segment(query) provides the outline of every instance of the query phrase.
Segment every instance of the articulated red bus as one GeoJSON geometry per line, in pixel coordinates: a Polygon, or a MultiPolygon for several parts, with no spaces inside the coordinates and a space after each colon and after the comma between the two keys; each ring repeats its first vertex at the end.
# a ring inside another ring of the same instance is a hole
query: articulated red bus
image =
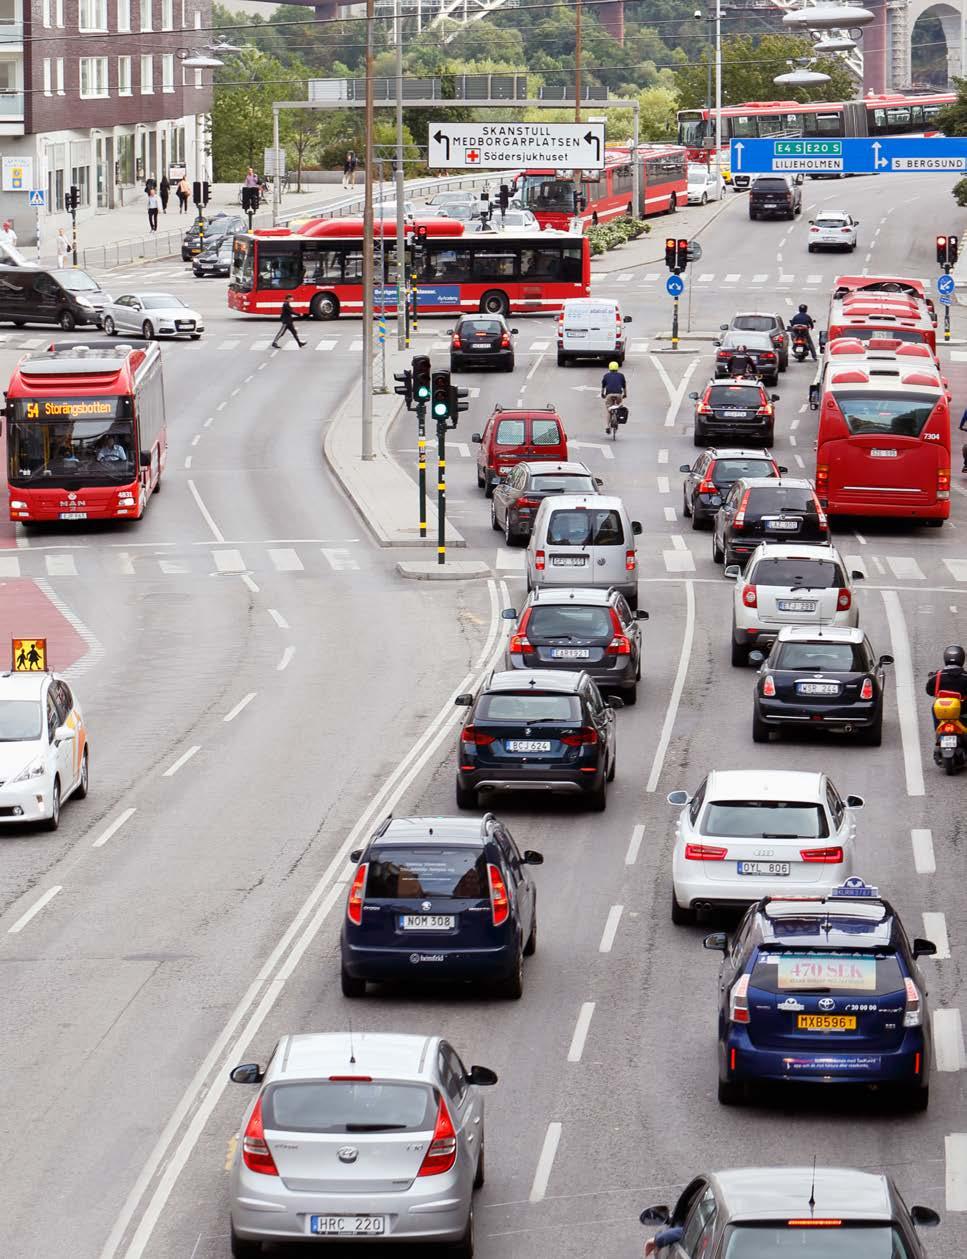
{"type": "Polygon", "coordinates": [[[26,524],[38,521],[75,521],[141,518],[151,494],[159,488],[167,454],[165,411],[160,347],[154,342],[135,349],[113,341],[59,343],[43,351],[32,352],[18,362],[6,393],[9,506],[11,519],[26,524]]]}
{"type": "MultiPolygon", "coordinates": [[[[426,313],[482,312],[492,314],[557,312],[568,298],[590,295],[590,251],[584,236],[537,233],[517,237],[507,234],[464,234],[461,222],[429,219],[417,273],[418,312],[426,313]]],[[[362,266],[363,258],[362,220],[342,218],[307,224],[299,234],[272,228],[236,235],[228,296],[229,307],[244,314],[278,316],[285,295],[291,295],[294,311],[319,319],[334,319],[341,315],[360,316],[363,308],[362,266]]],[[[376,250],[376,304],[383,299],[390,314],[396,311],[396,252],[395,223],[382,224],[384,250],[376,250]]]]}
{"type": "Polygon", "coordinates": [[[576,218],[585,228],[626,214],[638,217],[674,210],[687,204],[687,167],[685,150],[677,146],[638,147],[636,160],[639,167],[639,203],[634,207],[633,151],[629,148],[609,148],[606,152],[604,169],[583,172],[580,209],[576,205],[573,172],[554,170],[527,170],[517,177],[514,185],[516,198],[534,213],[542,228],[569,229],[576,218]]]}

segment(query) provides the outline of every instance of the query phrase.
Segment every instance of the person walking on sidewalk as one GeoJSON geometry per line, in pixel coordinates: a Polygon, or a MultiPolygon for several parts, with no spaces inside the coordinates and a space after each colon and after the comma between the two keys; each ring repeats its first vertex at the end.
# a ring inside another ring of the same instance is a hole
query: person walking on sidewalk
{"type": "Polygon", "coordinates": [[[177,194],[180,206],[180,213],[185,213],[187,210],[191,192],[186,176],[182,176],[177,185],[177,194]]]}
{"type": "Polygon", "coordinates": [[[56,238],[57,260],[58,269],[64,269],[67,265],[67,260],[71,253],[71,244],[65,234],[64,228],[60,227],[56,238]]]}
{"type": "Polygon", "coordinates": [[[343,183],[344,188],[349,188],[354,186],[355,182],[356,169],[358,164],[356,155],[353,150],[348,150],[344,164],[343,183]]]}
{"type": "Polygon", "coordinates": [[[169,181],[166,176],[163,176],[161,181],[159,190],[162,212],[166,215],[171,186],[169,181]]]}
{"type": "Polygon", "coordinates": [[[17,245],[17,236],[10,218],[3,221],[2,229],[0,236],[4,242],[14,247],[17,245]]]}
{"type": "Polygon", "coordinates": [[[273,348],[279,348],[279,341],[287,330],[297,342],[300,347],[304,347],[306,343],[300,339],[296,330],[293,310],[291,304],[291,295],[286,295],[280,313],[280,327],[272,343],[273,348]]]}
{"type": "Polygon", "coordinates": [[[160,200],[156,191],[152,190],[147,196],[147,209],[149,228],[151,232],[156,232],[158,224],[158,215],[160,204],[160,200]]]}

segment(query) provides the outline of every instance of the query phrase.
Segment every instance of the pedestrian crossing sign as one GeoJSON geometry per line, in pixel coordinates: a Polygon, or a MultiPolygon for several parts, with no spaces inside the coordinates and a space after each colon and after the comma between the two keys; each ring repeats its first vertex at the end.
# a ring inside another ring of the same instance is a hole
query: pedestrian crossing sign
{"type": "Polygon", "coordinates": [[[47,671],[47,644],[45,638],[35,639],[16,639],[12,639],[12,668],[14,672],[47,671]]]}
{"type": "Polygon", "coordinates": [[[44,208],[46,200],[45,190],[41,189],[34,189],[29,191],[29,206],[33,208],[44,208]]]}

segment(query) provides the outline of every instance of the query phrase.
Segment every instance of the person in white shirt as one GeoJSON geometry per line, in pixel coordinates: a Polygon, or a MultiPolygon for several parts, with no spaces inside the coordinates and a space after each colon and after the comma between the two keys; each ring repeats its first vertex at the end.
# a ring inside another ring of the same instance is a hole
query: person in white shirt
{"type": "Polygon", "coordinates": [[[64,227],[59,227],[56,239],[58,269],[64,269],[67,265],[67,261],[71,253],[71,244],[65,234],[64,227]]]}
{"type": "Polygon", "coordinates": [[[11,219],[3,220],[1,236],[4,241],[15,247],[17,244],[17,237],[11,219]]]}

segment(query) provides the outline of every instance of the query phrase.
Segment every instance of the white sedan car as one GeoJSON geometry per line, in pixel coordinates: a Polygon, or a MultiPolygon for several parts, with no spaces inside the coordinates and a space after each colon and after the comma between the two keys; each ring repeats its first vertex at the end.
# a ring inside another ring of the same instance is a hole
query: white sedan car
{"type": "Polygon", "coordinates": [[[689,163],[687,173],[687,194],[688,204],[698,204],[705,205],[708,201],[717,199],[717,195],[714,177],[708,166],[702,163],[689,163]]]}
{"type": "Polygon", "coordinates": [[[172,294],[152,292],[123,293],[104,309],[103,330],[109,335],[134,333],[148,339],[186,336],[198,341],[204,330],[203,317],[172,294]]]}
{"type": "Polygon", "coordinates": [[[681,789],[668,794],[668,802],[681,807],[673,855],[671,920],[678,925],[694,923],[698,910],[731,906],[743,907],[765,895],[823,895],[853,874],[855,823],[853,811],[863,806],[863,798],[850,795],[844,800],[825,773],[777,770],[741,771],[711,771],[692,797],[681,789]]]}
{"type": "Polygon", "coordinates": [[[0,675],[0,823],[11,824],[42,821],[50,831],[59,826],[61,804],[70,794],[84,799],[89,787],[89,745],[82,713],[67,683],[54,674],[38,671],[12,672],[0,675]]]}
{"type": "Polygon", "coordinates": [[[808,237],[808,252],[812,253],[817,249],[844,249],[852,253],[857,248],[857,228],[860,222],[845,212],[829,211],[823,212],[814,220],[809,220],[808,237]]]}

